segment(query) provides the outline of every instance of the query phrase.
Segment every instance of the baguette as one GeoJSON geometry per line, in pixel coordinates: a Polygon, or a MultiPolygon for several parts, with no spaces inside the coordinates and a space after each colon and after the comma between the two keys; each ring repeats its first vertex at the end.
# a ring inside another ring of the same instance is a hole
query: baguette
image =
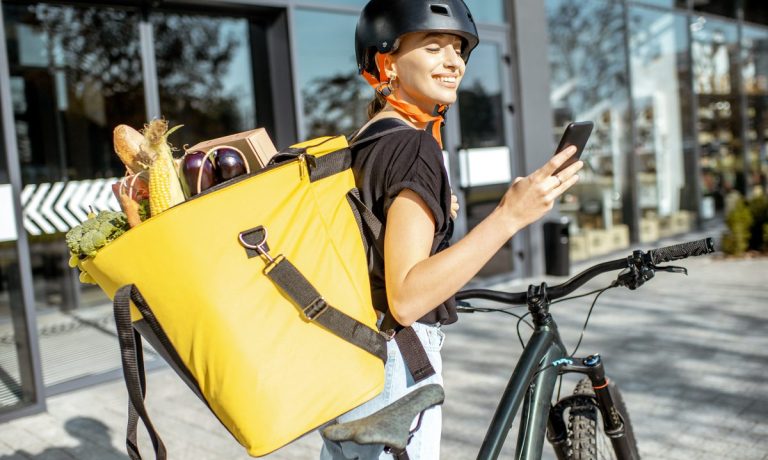
{"type": "Polygon", "coordinates": [[[145,140],[144,136],[139,132],[133,128],[125,124],[121,124],[114,128],[113,137],[114,149],[120,159],[124,164],[128,170],[129,174],[135,174],[147,169],[145,157],[141,150],[141,146],[145,140]]]}

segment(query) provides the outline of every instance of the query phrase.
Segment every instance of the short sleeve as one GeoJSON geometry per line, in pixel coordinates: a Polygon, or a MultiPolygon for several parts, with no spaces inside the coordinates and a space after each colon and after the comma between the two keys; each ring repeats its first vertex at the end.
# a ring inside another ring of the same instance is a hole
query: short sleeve
{"type": "Polygon", "coordinates": [[[402,143],[393,153],[393,157],[385,179],[384,210],[385,216],[395,198],[405,189],[411,190],[417,194],[429,208],[434,218],[437,232],[441,232],[448,221],[449,204],[444,201],[450,200],[450,191],[442,157],[442,152],[434,138],[429,133],[419,130],[409,131],[409,135],[400,139],[402,143]]]}

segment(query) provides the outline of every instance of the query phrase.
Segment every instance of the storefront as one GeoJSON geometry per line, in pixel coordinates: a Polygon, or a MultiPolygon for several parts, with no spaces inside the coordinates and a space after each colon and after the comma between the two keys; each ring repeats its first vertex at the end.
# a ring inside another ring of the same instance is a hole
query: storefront
{"type": "MultiPolygon", "coordinates": [[[[139,128],[147,119],[161,115],[184,127],[172,140],[177,147],[255,127],[265,127],[280,149],[299,139],[331,133],[350,133],[363,122],[372,91],[356,73],[352,35],[363,0],[179,1],[125,2],[1,2],[5,45],[0,53],[0,97],[3,137],[0,174],[0,421],[43,409],[46,396],[120,376],[120,363],[108,299],[96,288],[79,284],[76,272],[68,268],[64,233],[93,209],[116,208],[110,184],[124,172],[111,146],[112,127],[123,122],[139,128]]],[[[593,120],[596,126],[585,159],[588,165],[579,184],[559,204],[559,213],[571,219],[572,260],[582,259],[679,233],[721,218],[731,192],[761,193],[766,187],[766,137],[768,133],[768,31],[768,15],[753,1],[714,10],[698,0],[695,7],[667,1],[569,0],[526,1],[467,0],[482,35],[444,129],[445,162],[463,210],[456,222],[456,237],[463,235],[491,211],[514,177],[524,175],[545,163],[568,120],[593,120]]],[[[539,224],[513,238],[480,275],[531,276],[542,273],[542,238],[539,224]]],[[[159,358],[148,352],[149,367],[159,364],[159,358]]]]}
{"type": "Polygon", "coordinates": [[[596,128],[589,143],[582,180],[566,195],[559,210],[571,220],[572,261],[597,256],[628,245],[630,241],[650,242],[722,220],[734,194],[749,195],[765,193],[767,172],[765,110],[768,28],[744,21],[767,22],[768,8],[755,2],[644,0],[624,2],[604,0],[546,0],[550,46],[551,88],[555,136],[570,119],[594,120],[596,128]]]}

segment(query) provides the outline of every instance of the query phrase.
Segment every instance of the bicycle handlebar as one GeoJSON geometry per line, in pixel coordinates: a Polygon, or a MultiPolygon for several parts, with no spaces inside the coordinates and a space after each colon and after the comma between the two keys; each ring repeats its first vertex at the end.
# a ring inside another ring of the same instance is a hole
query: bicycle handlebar
{"type": "Polygon", "coordinates": [[[664,262],[686,258],[690,256],[695,256],[707,254],[714,252],[714,245],[711,238],[707,238],[701,240],[684,243],[648,251],[652,264],[656,264],[664,262]]]}
{"type": "MultiPolygon", "coordinates": [[[[628,257],[598,264],[585,270],[562,284],[547,288],[547,296],[551,300],[563,297],[574,291],[593,278],[603,273],[629,268],[635,266],[639,268],[653,270],[656,264],[663,262],[682,259],[687,257],[708,254],[714,252],[714,244],[711,237],[703,239],[650,250],[646,253],[639,251],[628,257]]],[[[473,298],[489,300],[512,305],[523,305],[527,303],[527,292],[508,293],[484,289],[470,289],[456,293],[456,299],[460,300],[473,298]]]]}

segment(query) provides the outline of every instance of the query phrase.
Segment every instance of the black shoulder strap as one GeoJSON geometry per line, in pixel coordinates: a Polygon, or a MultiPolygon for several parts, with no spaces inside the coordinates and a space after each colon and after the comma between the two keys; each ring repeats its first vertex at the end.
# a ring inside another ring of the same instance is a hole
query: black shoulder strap
{"type": "Polygon", "coordinates": [[[395,132],[402,131],[409,129],[415,129],[404,122],[396,118],[384,118],[373,123],[361,131],[354,133],[350,139],[350,148],[353,148],[363,144],[380,138],[395,132]]]}
{"type": "MultiPolygon", "coordinates": [[[[412,128],[400,121],[395,120],[397,123],[391,123],[383,124],[387,119],[376,123],[371,126],[376,126],[375,132],[370,133],[370,128],[364,131],[366,136],[352,141],[348,148],[341,149],[312,159],[312,164],[310,168],[310,180],[313,182],[329,177],[343,171],[351,167],[352,161],[351,149],[363,144],[380,138],[395,132],[412,128]]],[[[303,149],[295,149],[289,154],[296,157],[303,149]]]]}
{"type": "Polygon", "coordinates": [[[165,447],[150,419],[144,404],[146,385],[144,369],[141,336],[133,329],[130,314],[130,301],[135,285],[127,285],[119,288],[114,297],[114,311],[123,367],[123,371],[129,398],[129,409],[126,442],[127,452],[132,460],[141,460],[137,439],[137,426],[140,417],[150,437],[157,460],[165,460],[167,456],[165,447]]]}
{"type": "MultiPolygon", "coordinates": [[[[381,325],[380,329],[389,335],[393,333],[404,360],[416,383],[436,374],[422,345],[414,329],[410,326],[405,328],[398,324],[389,311],[387,311],[381,325]]],[[[383,241],[383,227],[380,221],[363,202],[357,193],[349,192],[348,198],[358,212],[363,223],[363,227],[369,232],[369,238],[382,261],[384,256],[383,241]]]]}

